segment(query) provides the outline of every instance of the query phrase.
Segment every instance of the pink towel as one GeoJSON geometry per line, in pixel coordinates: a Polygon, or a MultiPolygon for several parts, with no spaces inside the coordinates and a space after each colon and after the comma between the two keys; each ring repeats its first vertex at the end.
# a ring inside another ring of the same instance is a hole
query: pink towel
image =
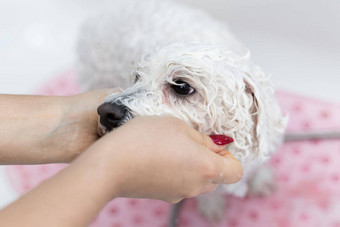
{"type": "MultiPolygon", "coordinates": [[[[210,224],[201,217],[197,211],[195,199],[191,199],[186,201],[180,214],[179,227],[219,226],[242,227],[248,226],[257,227],[317,227],[340,227],[340,140],[325,141],[315,141],[295,142],[284,144],[270,161],[276,172],[278,188],[271,196],[264,198],[236,198],[229,196],[225,198],[228,207],[223,220],[217,224],[210,224]]],[[[171,205],[161,201],[141,199],[115,199],[106,206],[92,223],[91,226],[112,227],[136,226],[145,227],[166,227],[171,205]]],[[[285,113],[290,113],[290,121],[288,127],[288,131],[331,129],[340,129],[340,105],[315,100],[283,92],[278,92],[277,96],[285,113]]],[[[51,165],[25,166],[8,166],[8,175],[15,189],[23,194],[61,169],[66,165],[55,164],[51,165]]],[[[45,84],[39,89],[38,94],[53,95],[70,95],[79,92],[74,71],[68,71],[45,84]]]]}

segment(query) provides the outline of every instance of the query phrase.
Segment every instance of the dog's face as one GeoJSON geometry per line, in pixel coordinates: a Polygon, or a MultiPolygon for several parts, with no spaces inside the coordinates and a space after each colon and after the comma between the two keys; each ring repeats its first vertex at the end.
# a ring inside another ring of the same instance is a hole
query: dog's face
{"type": "Polygon", "coordinates": [[[223,134],[233,137],[235,141],[229,149],[242,160],[253,154],[266,156],[268,151],[258,149],[271,131],[279,130],[281,121],[281,113],[274,107],[267,106],[273,104],[273,97],[267,94],[271,89],[267,79],[259,68],[252,65],[248,62],[248,56],[238,56],[230,52],[225,51],[213,46],[198,44],[173,44],[151,53],[140,60],[133,75],[134,85],[120,93],[113,93],[106,98],[105,103],[98,108],[100,116],[100,128],[104,133],[122,125],[135,116],[152,115],[170,115],[181,119],[194,128],[205,134],[223,134]],[[265,116],[265,106],[272,112],[265,116]]]}

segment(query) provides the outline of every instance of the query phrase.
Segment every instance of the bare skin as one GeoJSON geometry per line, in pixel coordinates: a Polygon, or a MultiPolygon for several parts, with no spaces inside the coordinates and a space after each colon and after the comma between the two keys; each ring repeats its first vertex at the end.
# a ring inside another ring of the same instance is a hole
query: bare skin
{"type": "Polygon", "coordinates": [[[97,125],[98,117],[96,109],[103,101],[109,90],[97,90],[72,96],[41,96],[19,95],[0,95],[0,164],[32,164],[55,163],[67,163],[71,161],[93,143],[98,139],[97,130],[97,125]]]}
{"type": "MultiPolygon", "coordinates": [[[[6,134],[7,143],[0,142],[0,151],[2,163],[6,163],[6,157],[9,163],[43,163],[47,159],[42,159],[36,154],[31,157],[25,153],[25,149],[32,147],[54,153],[47,158],[48,162],[57,162],[61,160],[72,160],[79,152],[83,153],[66,168],[55,176],[46,181],[0,212],[0,226],[87,226],[100,210],[111,200],[118,197],[148,198],[164,200],[171,203],[175,203],[185,198],[189,198],[212,191],[221,183],[226,184],[234,183],[240,180],[242,176],[242,165],[226,151],[223,146],[215,145],[209,137],[194,130],[178,119],[170,117],[163,117],[150,116],[135,118],[124,125],[94,142],[97,138],[87,141],[88,135],[93,135],[97,131],[84,130],[86,136],[74,136],[83,144],[79,144],[72,138],[69,142],[76,144],[71,148],[67,147],[67,143],[59,145],[58,149],[53,147],[59,142],[64,143],[65,137],[82,130],[74,131],[70,134],[65,130],[52,136],[52,146],[45,142],[46,135],[42,132],[36,132],[32,142],[23,137],[31,135],[22,131],[20,136],[16,136],[16,141],[25,141],[14,145],[14,152],[20,152],[17,156],[8,154],[11,147],[10,141],[15,140],[6,134]],[[21,155],[25,157],[20,161],[21,155]]],[[[25,110],[27,119],[35,119],[25,127],[36,131],[34,124],[44,119],[64,119],[60,122],[67,122],[63,117],[57,116],[52,117],[47,114],[37,120],[34,116],[40,112],[25,110]]],[[[97,115],[88,114],[93,112],[90,104],[87,108],[72,107],[78,110],[85,109],[79,116],[87,116],[83,119],[76,117],[78,123],[85,119],[93,119],[93,123],[97,124],[97,115]]],[[[67,111],[55,109],[51,103],[53,111],[49,112],[49,107],[41,108],[48,113],[58,113],[64,116],[74,116],[67,111]]],[[[84,94],[85,99],[81,102],[75,102],[75,97],[60,97],[66,102],[72,99],[72,106],[90,99],[84,94]]],[[[52,126],[44,132],[50,135],[55,131],[52,126]]],[[[60,121],[53,126],[59,129],[60,121]]],[[[101,100],[93,106],[97,106],[103,101],[101,100]]],[[[20,130],[25,129],[19,123],[20,130]]],[[[15,135],[15,128],[10,134],[15,135]]],[[[55,97],[50,97],[52,103],[55,97]]],[[[49,100],[43,100],[48,104],[49,100]]],[[[92,124],[92,120],[87,122],[92,124]]],[[[101,93],[105,96],[106,92],[101,93]]]]}

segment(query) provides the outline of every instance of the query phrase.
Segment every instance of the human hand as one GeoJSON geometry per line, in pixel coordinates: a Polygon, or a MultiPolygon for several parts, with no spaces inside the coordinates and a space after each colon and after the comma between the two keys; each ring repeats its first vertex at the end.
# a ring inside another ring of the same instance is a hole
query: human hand
{"type": "MultiPolygon", "coordinates": [[[[231,184],[239,181],[242,176],[242,168],[240,163],[221,146],[215,145],[209,137],[198,132],[188,126],[182,121],[177,118],[149,116],[132,119],[124,125],[107,134],[92,145],[67,167],[53,177],[48,179],[21,198],[0,212],[0,221],[3,226],[46,226],[46,223],[52,223],[56,226],[87,226],[104,205],[115,197],[131,197],[160,199],[168,202],[175,203],[185,198],[195,197],[199,194],[209,192],[215,189],[219,183],[231,184]],[[225,154],[225,158],[219,155],[225,154]]],[[[83,114],[87,111],[79,111],[83,114]]],[[[89,106],[89,111],[93,108],[89,106]]]]}
{"type": "MultiPolygon", "coordinates": [[[[113,197],[125,197],[148,198],[158,199],[173,203],[180,201],[184,198],[188,198],[212,191],[221,183],[226,184],[236,183],[241,179],[243,172],[241,163],[234,158],[230,153],[224,150],[224,146],[219,146],[213,143],[211,139],[186,125],[183,121],[170,117],[162,117],[151,116],[147,117],[138,117],[131,120],[126,124],[107,134],[92,146],[89,149],[91,155],[91,159],[97,163],[101,163],[101,167],[107,176],[106,188],[110,193],[114,193],[113,197]],[[218,153],[224,154],[224,157],[217,154],[218,153]]],[[[81,156],[80,159],[85,158],[81,156]]]]}

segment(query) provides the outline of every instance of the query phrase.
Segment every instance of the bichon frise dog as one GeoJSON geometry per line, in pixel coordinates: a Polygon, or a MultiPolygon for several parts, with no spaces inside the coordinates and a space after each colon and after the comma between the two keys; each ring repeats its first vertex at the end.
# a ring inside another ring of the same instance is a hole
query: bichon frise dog
{"type": "Polygon", "coordinates": [[[286,121],[282,115],[274,95],[274,91],[269,79],[260,68],[251,61],[248,50],[235,39],[224,25],[202,12],[172,1],[149,0],[145,1],[134,0],[109,2],[104,13],[89,19],[82,30],[78,47],[80,59],[79,68],[81,86],[85,89],[120,86],[126,89],[121,93],[110,94],[99,108],[100,120],[100,131],[104,133],[122,125],[134,116],[151,115],[170,115],[182,119],[190,126],[207,135],[216,134],[229,135],[235,142],[227,146],[228,150],[243,163],[244,177],[238,184],[222,186],[217,192],[199,197],[199,207],[205,217],[211,220],[220,219],[223,214],[224,200],[220,198],[226,193],[244,197],[246,193],[257,194],[266,194],[273,186],[273,174],[260,166],[267,160],[282,142],[286,121]]]}

